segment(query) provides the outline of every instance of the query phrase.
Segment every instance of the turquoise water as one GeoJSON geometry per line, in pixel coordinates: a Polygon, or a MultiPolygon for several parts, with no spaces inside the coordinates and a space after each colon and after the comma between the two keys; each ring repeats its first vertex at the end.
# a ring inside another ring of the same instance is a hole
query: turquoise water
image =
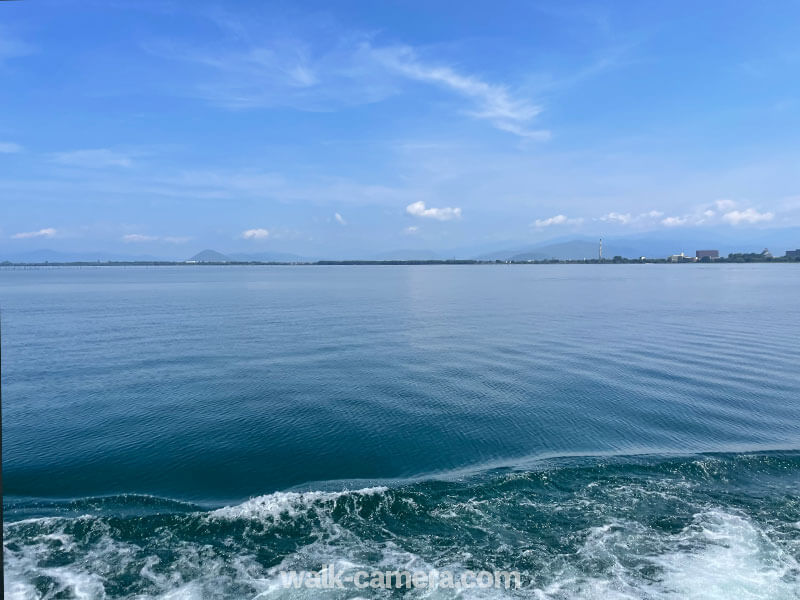
{"type": "MultiPolygon", "coordinates": [[[[304,593],[275,587],[279,570],[371,567],[520,570],[523,589],[469,591],[459,597],[606,598],[800,598],[800,269],[793,265],[546,265],[538,266],[74,268],[0,271],[3,350],[4,575],[6,597],[288,597],[304,593]]],[[[446,590],[304,592],[306,597],[457,597],[446,590]]]]}

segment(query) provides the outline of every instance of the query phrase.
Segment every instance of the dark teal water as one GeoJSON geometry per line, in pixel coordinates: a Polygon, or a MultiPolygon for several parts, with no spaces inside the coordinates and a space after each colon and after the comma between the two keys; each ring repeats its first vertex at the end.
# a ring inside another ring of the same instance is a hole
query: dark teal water
{"type": "MultiPolygon", "coordinates": [[[[526,585],[518,591],[474,590],[459,597],[604,598],[800,598],[800,269],[792,265],[555,265],[535,266],[118,268],[0,270],[3,352],[4,573],[6,598],[280,597],[301,593],[275,588],[278,570],[337,564],[345,568],[520,569],[526,585]]],[[[457,597],[447,590],[349,592],[329,596],[457,597]]]]}

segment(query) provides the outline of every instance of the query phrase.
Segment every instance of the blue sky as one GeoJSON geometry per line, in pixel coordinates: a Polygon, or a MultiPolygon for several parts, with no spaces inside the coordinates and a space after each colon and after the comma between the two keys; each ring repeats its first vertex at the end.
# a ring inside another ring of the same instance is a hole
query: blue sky
{"type": "Polygon", "coordinates": [[[186,2],[27,0],[0,4],[0,252],[9,253],[38,249],[91,250],[182,258],[206,247],[239,252],[283,251],[335,258],[367,255],[399,248],[433,249],[505,247],[558,237],[635,234],[700,228],[730,235],[755,229],[800,227],[800,3],[704,2],[186,2]]]}

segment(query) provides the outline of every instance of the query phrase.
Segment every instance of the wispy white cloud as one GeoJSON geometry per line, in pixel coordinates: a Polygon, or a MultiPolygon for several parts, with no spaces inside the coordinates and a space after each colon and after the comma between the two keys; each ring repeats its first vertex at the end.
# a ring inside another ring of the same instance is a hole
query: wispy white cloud
{"type": "Polygon", "coordinates": [[[403,231],[403,233],[407,235],[411,235],[415,234],[419,232],[419,227],[415,226],[407,226],[403,231]]]}
{"type": "Polygon", "coordinates": [[[494,126],[498,129],[508,132],[523,138],[538,141],[546,141],[551,139],[552,133],[548,130],[532,130],[515,123],[507,121],[495,121],[494,126]]]}
{"type": "Polygon", "coordinates": [[[327,111],[349,106],[372,103],[403,92],[411,81],[433,85],[466,99],[469,105],[459,112],[473,118],[486,120],[499,129],[527,139],[548,140],[551,132],[529,127],[530,123],[542,110],[541,106],[514,92],[509,85],[491,82],[448,65],[439,60],[422,58],[418,49],[408,45],[377,45],[373,35],[344,31],[332,37],[329,31],[277,36],[258,32],[258,24],[240,22],[228,15],[222,19],[214,18],[229,35],[212,45],[191,45],[172,40],[145,43],[145,50],[164,58],[195,64],[213,75],[176,85],[176,93],[189,94],[230,109],[246,109],[288,106],[301,110],[327,111]]]}
{"type": "Polygon", "coordinates": [[[549,139],[550,133],[544,130],[530,130],[525,125],[541,112],[542,108],[526,99],[513,95],[506,86],[487,82],[474,75],[465,75],[447,66],[427,64],[421,61],[414,49],[408,46],[399,47],[373,48],[372,52],[381,62],[390,68],[408,78],[437,85],[466,97],[474,102],[474,108],[465,112],[473,117],[490,121],[497,128],[523,137],[542,140],[549,139]]]}
{"type": "Polygon", "coordinates": [[[108,149],[84,149],[58,153],[53,155],[53,160],[58,163],[70,166],[85,168],[129,167],[133,166],[133,160],[127,155],[108,149]]]}
{"type": "Polygon", "coordinates": [[[624,213],[610,212],[598,218],[600,221],[625,225],[629,224],[635,219],[631,213],[624,213]]]}
{"type": "Polygon", "coordinates": [[[722,220],[732,225],[738,225],[743,223],[754,224],[762,222],[771,221],[774,217],[774,213],[770,212],[759,212],[751,207],[744,210],[734,210],[726,213],[722,216],[722,220]]]}
{"type": "Polygon", "coordinates": [[[715,222],[716,212],[703,206],[695,208],[693,211],[686,214],[670,216],[660,220],[661,225],[668,227],[697,226],[711,224],[715,222]]]}
{"type": "Polygon", "coordinates": [[[131,243],[146,242],[154,241],[158,239],[156,236],[153,236],[141,234],[127,234],[122,236],[122,240],[127,243],[131,243]]]}
{"type": "Polygon", "coordinates": [[[340,213],[337,212],[333,214],[335,219],[339,224],[344,226],[347,225],[347,221],[344,219],[340,213]]]}
{"type": "Polygon", "coordinates": [[[532,225],[538,228],[542,228],[559,225],[577,225],[583,222],[583,218],[569,218],[562,214],[544,219],[536,219],[532,225]]]}
{"type": "Polygon", "coordinates": [[[664,216],[664,212],[657,210],[648,211],[636,214],[629,212],[624,213],[612,211],[596,219],[597,220],[603,222],[625,226],[636,226],[640,227],[655,224],[656,220],[664,216]]]}
{"type": "Polygon", "coordinates": [[[47,238],[52,238],[57,234],[57,230],[54,228],[44,228],[36,231],[26,232],[22,232],[12,235],[13,240],[14,239],[47,238]]]}
{"type": "Polygon", "coordinates": [[[131,170],[124,173],[96,170],[80,179],[64,178],[55,183],[45,181],[0,179],[0,191],[23,188],[33,194],[49,194],[67,190],[76,194],[85,193],[123,195],[134,193],[142,197],[204,200],[273,201],[327,205],[331,211],[346,206],[377,205],[390,206],[405,205],[420,198],[426,198],[430,191],[423,186],[392,186],[361,182],[356,178],[340,176],[292,177],[273,172],[256,169],[220,169],[209,168],[202,170],[162,171],[154,173],[143,170],[131,170]]]}
{"type": "Polygon", "coordinates": [[[244,239],[253,240],[260,240],[267,239],[270,234],[269,230],[262,228],[254,228],[242,232],[240,237],[244,239]]]}
{"type": "Polygon", "coordinates": [[[122,241],[129,243],[154,242],[159,241],[174,244],[179,244],[186,243],[193,238],[186,236],[157,236],[142,234],[135,234],[127,234],[122,236],[122,241]]]}
{"type": "Polygon", "coordinates": [[[427,208],[424,201],[417,201],[406,206],[406,212],[413,216],[425,218],[429,218],[442,221],[447,221],[461,218],[462,212],[460,207],[427,208]]]}
{"type": "Polygon", "coordinates": [[[314,39],[314,46],[299,36],[281,36],[248,32],[256,26],[239,22],[237,27],[246,33],[235,37],[235,41],[223,40],[194,46],[174,41],[150,42],[144,45],[145,50],[162,58],[191,64],[201,68],[199,75],[174,86],[174,93],[199,98],[217,106],[233,110],[286,107],[307,111],[326,111],[376,102],[397,93],[396,79],[380,68],[363,36],[347,36],[333,41],[323,34],[314,39]]]}
{"type": "Polygon", "coordinates": [[[10,59],[25,56],[31,54],[35,51],[35,47],[28,43],[15,38],[8,32],[7,28],[0,26],[0,65],[10,59]]]}
{"type": "Polygon", "coordinates": [[[689,217],[683,216],[673,216],[664,218],[661,222],[664,226],[669,227],[674,227],[686,225],[689,221],[689,217]]]}
{"type": "Polygon", "coordinates": [[[8,154],[21,152],[23,149],[21,145],[11,142],[0,142],[0,153],[4,153],[8,154]]]}
{"type": "Polygon", "coordinates": [[[732,200],[728,199],[719,199],[714,202],[714,204],[719,211],[726,211],[732,209],[736,206],[736,202],[732,200]]]}

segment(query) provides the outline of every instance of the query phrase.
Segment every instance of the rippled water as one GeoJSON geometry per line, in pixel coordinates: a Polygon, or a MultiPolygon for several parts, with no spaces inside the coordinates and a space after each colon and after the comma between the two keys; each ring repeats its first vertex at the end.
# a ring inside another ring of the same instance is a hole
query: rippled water
{"type": "MultiPolygon", "coordinates": [[[[518,569],[526,586],[506,595],[540,598],[800,598],[800,305],[800,269],[792,265],[550,265],[544,266],[323,267],[1,270],[5,587],[6,597],[282,597],[290,592],[275,586],[277,571],[336,563],[347,569],[380,566],[465,569],[518,569]]],[[[413,590],[384,595],[451,597],[446,590],[413,590]]]]}

